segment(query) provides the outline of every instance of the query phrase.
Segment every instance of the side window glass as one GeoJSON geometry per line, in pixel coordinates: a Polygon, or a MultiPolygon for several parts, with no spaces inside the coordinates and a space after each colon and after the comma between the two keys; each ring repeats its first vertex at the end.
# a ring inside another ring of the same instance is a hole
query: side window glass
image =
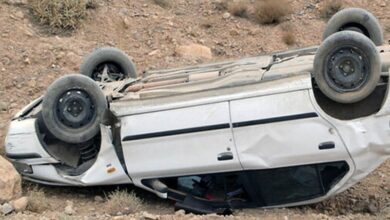
{"type": "Polygon", "coordinates": [[[334,162],[325,164],[307,165],[263,170],[253,171],[249,172],[249,176],[257,188],[259,199],[261,203],[265,206],[279,205],[284,204],[302,201],[318,197],[326,194],[331,188],[335,184],[348,172],[348,165],[344,162],[334,162]]]}
{"type": "Polygon", "coordinates": [[[324,188],[325,192],[327,192],[336,184],[342,179],[349,170],[349,167],[346,162],[338,162],[334,163],[331,163],[318,165],[318,170],[321,176],[322,183],[324,188]]]}
{"type": "Polygon", "coordinates": [[[225,173],[175,177],[164,178],[160,180],[171,189],[181,193],[177,193],[182,201],[188,195],[196,197],[209,202],[226,202],[232,207],[239,207],[243,204],[254,204],[261,207],[287,204],[316,198],[324,195],[348,173],[349,167],[346,162],[336,162],[296,166],[271,169],[257,170],[225,173]]]}

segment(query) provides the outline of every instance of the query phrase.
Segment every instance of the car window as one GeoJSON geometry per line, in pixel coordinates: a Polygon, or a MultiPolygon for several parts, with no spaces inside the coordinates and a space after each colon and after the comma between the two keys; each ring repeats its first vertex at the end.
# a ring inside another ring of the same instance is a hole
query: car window
{"type": "Polygon", "coordinates": [[[265,206],[269,206],[278,205],[302,201],[318,197],[326,194],[331,188],[335,184],[347,173],[349,169],[346,162],[332,162],[332,163],[298,166],[265,170],[249,171],[248,176],[257,188],[257,192],[258,199],[265,206]]]}

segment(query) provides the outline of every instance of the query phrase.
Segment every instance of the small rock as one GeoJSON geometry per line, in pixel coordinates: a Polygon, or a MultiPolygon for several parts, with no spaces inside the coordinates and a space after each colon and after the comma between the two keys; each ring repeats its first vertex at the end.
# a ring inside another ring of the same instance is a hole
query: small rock
{"type": "Polygon", "coordinates": [[[229,12],[226,12],[223,14],[223,18],[226,19],[230,18],[231,14],[229,12]]]}
{"type": "Polygon", "coordinates": [[[158,220],[159,218],[159,216],[151,214],[147,212],[142,212],[141,219],[150,220],[158,220]]]}
{"type": "Polygon", "coordinates": [[[6,57],[3,57],[1,61],[3,64],[4,65],[9,65],[11,62],[10,58],[9,58],[5,56],[6,57]]]}
{"type": "Polygon", "coordinates": [[[179,46],[175,51],[176,55],[187,58],[194,59],[204,58],[205,59],[211,59],[212,57],[212,53],[210,48],[199,44],[189,44],[191,45],[179,46]]]}
{"type": "Polygon", "coordinates": [[[95,202],[104,202],[104,201],[103,197],[99,196],[95,196],[94,198],[95,202]]]}
{"type": "Polygon", "coordinates": [[[232,36],[236,36],[240,35],[238,31],[234,29],[230,31],[230,35],[232,36]]]}
{"type": "Polygon", "coordinates": [[[63,58],[64,56],[65,58],[65,52],[61,51],[55,54],[57,60],[59,60],[63,58]]]}
{"type": "Polygon", "coordinates": [[[64,213],[68,215],[74,215],[75,214],[75,210],[74,210],[72,205],[67,205],[65,208],[64,213]]]}
{"type": "Polygon", "coordinates": [[[11,163],[5,159],[1,156],[0,157],[0,204],[20,197],[21,195],[21,178],[20,176],[11,163]]]}
{"type": "Polygon", "coordinates": [[[24,5],[28,3],[28,0],[5,0],[4,2],[11,5],[24,5]]]}
{"type": "Polygon", "coordinates": [[[371,202],[370,202],[367,207],[367,211],[371,214],[375,214],[379,212],[379,210],[376,204],[375,204],[371,202]]]}
{"type": "Polygon", "coordinates": [[[16,103],[12,103],[9,105],[9,109],[14,109],[18,108],[18,104],[16,103]]]}
{"type": "Polygon", "coordinates": [[[161,51],[157,49],[155,50],[154,50],[148,53],[149,56],[152,56],[157,54],[161,51]]]}
{"type": "Polygon", "coordinates": [[[8,109],[8,104],[4,102],[0,102],[0,111],[7,111],[8,109]]]}
{"type": "Polygon", "coordinates": [[[177,211],[176,210],[175,215],[180,216],[181,216],[185,215],[185,211],[181,209],[177,211]]]}
{"type": "Polygon", "coordinates": [[[14,207],[15,211],[20,212],[25,210],[28,204],[28,198],[26,197],[22,197],[18,199],[11,202],[12,206],[14,207]]]}
{"type": "MultiPolygon", "coordinates": [[[[30,30],[25,29],[24,32],[28,37],[31,37],[35,35],[31,32],[30,31],[30,30]]],[[[28,20],[26,22],[26,19],[24,19],[27,24],[28,20]]]]}
{"type": "Polygon", "coordinates": [[[23,19],[24,17],[24,15],[22,11],[19,11],[15,13],[15,16],[20,19],[23,19]]]}
{"type": "Polygon", "coordinates": [[[32,79],[26,83],[28,87],[32,88],[36,88],[37,86],[37,81],[34,79],[32,79]]]}
{"type": "Polygon", "coordinates": [[[308,9],[315,9],[316,8],[315,4],[310,3],[310,4],[305,7],[308,9]]]}
{"type": "Polygon", "coordinates": [[[28,65],[32,63],[31,62],[29,58],[25,58],[24,61],[24,63],[28,65]]]}
{"type": "Polygon", "coordinates": [[[1,207],[0,205],[1,212],[5,215],[9,214],[14,211],[14,207],[10,204],[8,203],[3,204],[1,207]]]}
{"type": "Polygon", "coordinates": [[[131,27],[131,23],[129,19],[126,17],[123,18],[123,23],[124,25],[127,29],[131,27]]]}

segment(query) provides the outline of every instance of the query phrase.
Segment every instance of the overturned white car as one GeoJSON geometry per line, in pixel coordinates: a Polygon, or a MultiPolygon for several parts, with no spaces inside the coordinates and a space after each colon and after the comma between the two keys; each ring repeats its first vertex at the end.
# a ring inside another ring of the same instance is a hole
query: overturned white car
{"type": "Polygon", "coordinates": [[[320,46],[231,61],[184,68],[147,72],[137,79],[133,63],[121,51],[110,48],[98,49],[86,59],[81,69],[82,75],[67,75],[55,81],[48,89],[44,96],[34,101],[18,113],[11,122],[6,140],[6,154],[25,179],[44,184],[85,186],[115,184],[131,184],[153,192],[161,197],[176,200],[176,206],[193,212],[206,213],[212,212],[225,213],[231,209],[243,207],[269,207],[301,205],[320,201],[345,190],[355,184],[376,168],[390,156],[390,105],[389,88],[390,46],[382,46],[383,40],[380,25],[373,15],[361,9],[352,8],[340,11],[329,22],[320,46]]]}

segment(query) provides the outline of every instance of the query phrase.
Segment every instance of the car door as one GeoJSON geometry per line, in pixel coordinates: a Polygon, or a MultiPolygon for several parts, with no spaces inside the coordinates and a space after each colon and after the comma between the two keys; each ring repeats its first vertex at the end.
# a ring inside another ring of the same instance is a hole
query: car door
{"type": "Polygon", "coordinates": [[[231,101],[230,105],[234,137],[240,160],[244,169],[264,169],[307,164],[314,164],[333,161],[350,161],[350,157],[345,147],[338,134],[331,124],[326,121],[317,114],[310,101],[308,90],[301,90],[299,91],[289,92],[231,101]]]}
{"type": "Polygon", "coordinates": [[[128,116],[121,118],[122,127],[121,132],[123,151],[128,172],[132,178],[139,179],[209,173],[238,170],[242,169],[238,159],[233,140],[231,128],[228,102],[223,102],[219,103],[144,113],[128,116]]]}

